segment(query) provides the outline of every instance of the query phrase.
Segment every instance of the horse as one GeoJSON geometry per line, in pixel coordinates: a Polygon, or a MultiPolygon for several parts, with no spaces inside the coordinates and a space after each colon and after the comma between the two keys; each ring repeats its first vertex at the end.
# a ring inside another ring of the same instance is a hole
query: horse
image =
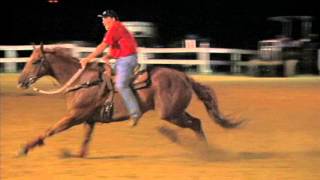
{"type": "MultiPolygon", "coordinates": [[[[151,110],[156,110],[160,112],[160,118],[182,128],[190,128],[202,142],[207,142],[205,133],[203,131],[200,119],[185,111],[191,101],[193,92],[203,103],[211,119],[224,128],[234,128],[239,126],[242,121],[235,121],[224,116],[219,110],[215,93],[211,88],[196,81],[183,72],[171,68],[163,67],[155,67],[149,71],[151,84],[147,87],[134,90],[136,96],[143,114],[151,110]]],[[[29,151],[38,146],[44,145],[44,140],[49,137],[66,130],[76,125],[84,124],[85,130],[85,137],[82,143],[78,157],[85,157],[88,155],[89,145],[96,122],[108,123],[130,119],[127,110],[120,95],[114,97],[114,110],[111,118],[107,121],[102,120],[99,111],[102,107],[111,91],[107,89],[101,93],[103,83],[97,83],[96,85],[85,87],[81,87],[74,91],[65,93],[67,108],[67,113],[57,122],[38,136],[26,143],[20,150],[20,155],[27,155],[29,151]]],[[[81,66],[78,58],[72,56],[72,49],[60,46],[52,47],[45,47],[43,45],[34,49],[24,67],[18,80],[18,87],[27,89],[39,79],[44,76],[51,76],[60,84],[68,87],[94,80],[99,78],[98,63],[92,63],[84,68],[80,74],[78,73],[81,66]],[[74,74],[79,74],[75,79],[74,74]],[[73,79],[72,83],[69,79],[73,79]]],[[[107,72],[105,78],[110,80],[111,76],[107,72]]]]}

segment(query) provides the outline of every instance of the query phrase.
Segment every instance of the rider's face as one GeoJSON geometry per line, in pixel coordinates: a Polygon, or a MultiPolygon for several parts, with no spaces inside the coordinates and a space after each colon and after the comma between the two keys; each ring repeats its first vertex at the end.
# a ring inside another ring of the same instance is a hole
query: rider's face
{"type": "Polygon", "coordinates": [[[111,17],[107,17],[103,18],[103,21],[102,22],[106,30],[110,29],[113,24],[114,24],[115,20],[115,18],[111,17]]]}

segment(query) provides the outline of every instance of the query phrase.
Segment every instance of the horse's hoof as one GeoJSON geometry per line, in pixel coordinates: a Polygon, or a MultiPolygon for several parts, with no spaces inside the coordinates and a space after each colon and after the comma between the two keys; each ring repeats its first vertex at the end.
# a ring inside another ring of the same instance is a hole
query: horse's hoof
{"type": "Polygon", "coordinates": [[[62,150],[61,151],[60,158],[85,158],[87,154],[88,153],[84,153],[74,154],[69,151],[70,150],[64,149],[62,150]]]}
{"type": "Polygon", "coordinates": [[[27,156],[28,152],[28,149],[24,147],[22,148],[21,148],[17,155],[17,157],[23,157],[27,156]]]}
{"type": "Polygon", "coordinates": [[[87,157],[87,153],[81,153],[77,156],[80,158],[86,158],[87,157]]]}
{"type": "Polygon", "coordinates": [[[71,152],[70,151],[66,149],[62,149],[61,152],[60,157],[63,158],[71,158],[73,156],[71,152]]]}

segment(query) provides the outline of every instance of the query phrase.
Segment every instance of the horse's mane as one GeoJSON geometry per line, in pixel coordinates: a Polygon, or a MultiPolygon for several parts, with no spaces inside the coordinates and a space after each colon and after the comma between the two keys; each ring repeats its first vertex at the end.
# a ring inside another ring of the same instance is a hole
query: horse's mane
{"type": "MultiPolygon", "coordinates": [[[[64,62],[68,62],[71,64],[75,64],[79,66],[80,66],[80,61],[79,56],[78,58],[74,52],[76,47],[68,47],[62,46],[56,45],[58,46],[49,47],[45,48],[45,52],[53,55],[57,58],[63,60],[64,62]]],[[[87,69],[95,71],[99,70],[99,64],[97,63],[92,63],[88,64],[89,68],[87,68],[87,69]]]]}
{"type": "Polygon", "coordinates": [[[70,60],[70,61],[79,63],[79,58],[75,57],[74,54],[74,48],[69,47],[65,47],[57,45],[57,46],[52,47],[48,48],[45,49],[45,53],[46,52],[53,54],[58,57],[62,58],[66,60],[70,60]]]}

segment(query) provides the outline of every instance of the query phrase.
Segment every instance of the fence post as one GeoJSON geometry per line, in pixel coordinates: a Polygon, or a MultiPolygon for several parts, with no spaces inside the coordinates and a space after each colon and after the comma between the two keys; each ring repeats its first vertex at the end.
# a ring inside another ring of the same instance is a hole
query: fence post
{"type": "MultiPolygon", "coordinates": [[[[17,63],[15,62],[8,62],[4,63],[4,72],[17,72],[17,63]]],[[[17,51],[13,50],[5,50],[4,53],[4,57],[7,58],[13,58],[17,57],[18,53],[17,55],[17,51]]]]}
{"type": "Polygon", "coordinates": [[[231,54],[231,73],[233,74],[237,74],[241,73],[241,66],[237,63],[241,61],[241,54],[231,54]]]}
{"type": "Polygon", "coordinates": [[[208,43],[200,43],[200,45],[199,45],[201,49],[201,51],[197,53],[197,57],[199,61],[200,59],[202,62],[198,67],[198,71],[202,72],[200,73],[208,74],[212,73],[212,71],[210,67],[210,51],[209,53],[210,44],[208,43]]]}

